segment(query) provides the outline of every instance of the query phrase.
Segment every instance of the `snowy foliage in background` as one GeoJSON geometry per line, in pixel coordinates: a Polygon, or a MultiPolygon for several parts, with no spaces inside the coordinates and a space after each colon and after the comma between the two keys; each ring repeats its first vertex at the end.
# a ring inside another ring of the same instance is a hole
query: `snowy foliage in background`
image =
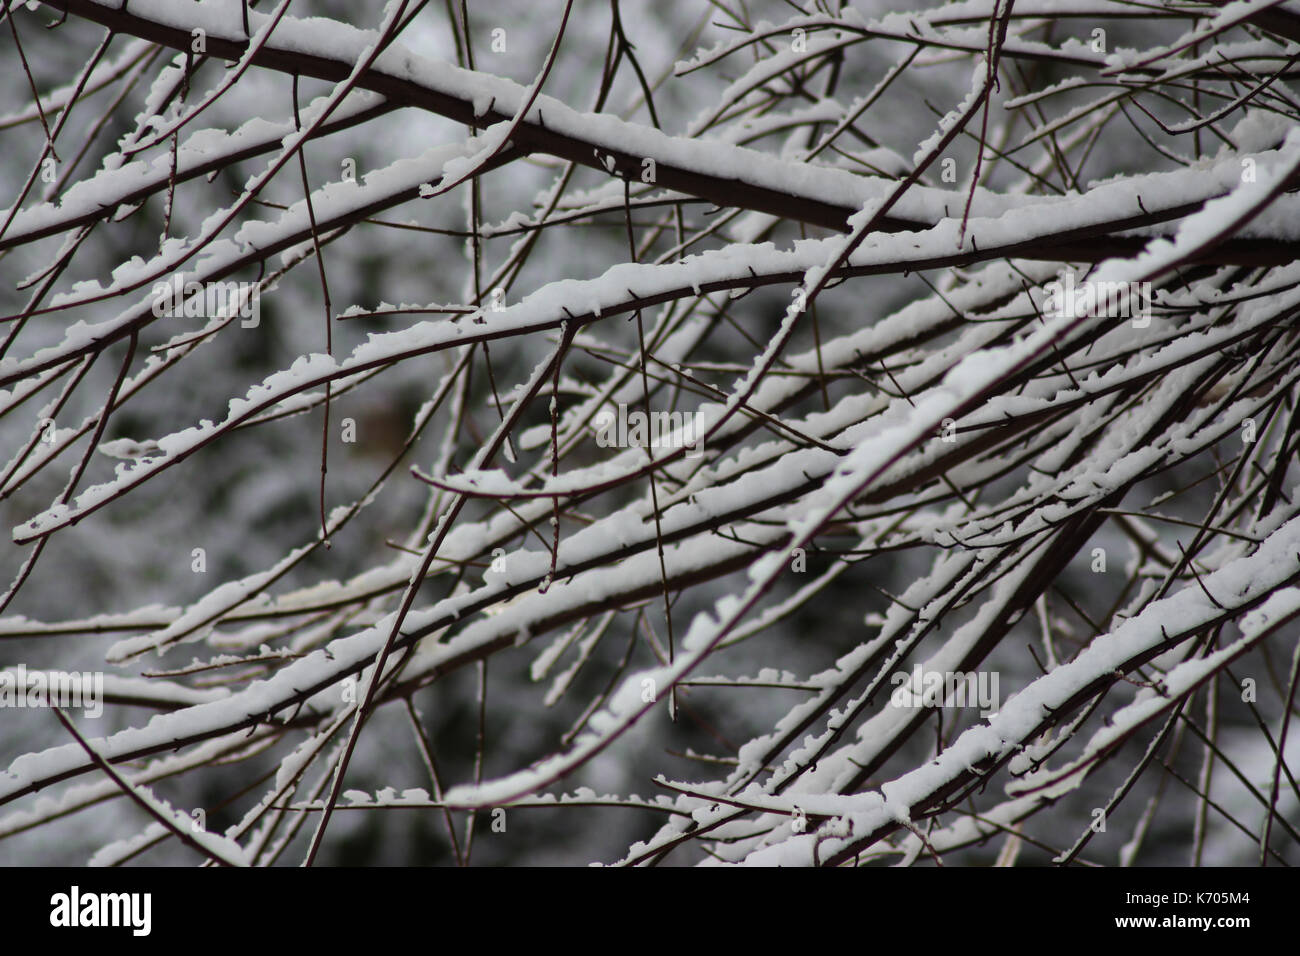
{"type": "Polygon", "coordinates": [[[0,862],[45,864],[221,864],[1283,865],[1300,863],[1297,703],[1300,617],[1300,1],[1071,0],[656,2],[649,0],[386,0],[52,0],[5,6],[0,101],[0,510],[13,534],[0,563],[0,862]],[[102,688],[102,712],[27,698],[27,683],[59,672],[102,688]]]}

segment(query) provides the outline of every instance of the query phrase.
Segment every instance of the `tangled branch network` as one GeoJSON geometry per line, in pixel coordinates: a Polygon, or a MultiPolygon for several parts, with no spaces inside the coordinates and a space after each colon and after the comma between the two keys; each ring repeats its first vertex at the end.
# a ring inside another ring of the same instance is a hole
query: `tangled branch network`
{"type": "Polygon", "coordinates": [[[917,10],[888,0],[669,4],[281,0],[6,0],[0,143],[0,503],[14,542],[2,552],[0,855],[32,862],[275,864],[368,862],[869,865],[1300,863],[1296,698],[1300,645],[1300,93],[1300,3],[1293,1],[961,0],[917,10]]]}

